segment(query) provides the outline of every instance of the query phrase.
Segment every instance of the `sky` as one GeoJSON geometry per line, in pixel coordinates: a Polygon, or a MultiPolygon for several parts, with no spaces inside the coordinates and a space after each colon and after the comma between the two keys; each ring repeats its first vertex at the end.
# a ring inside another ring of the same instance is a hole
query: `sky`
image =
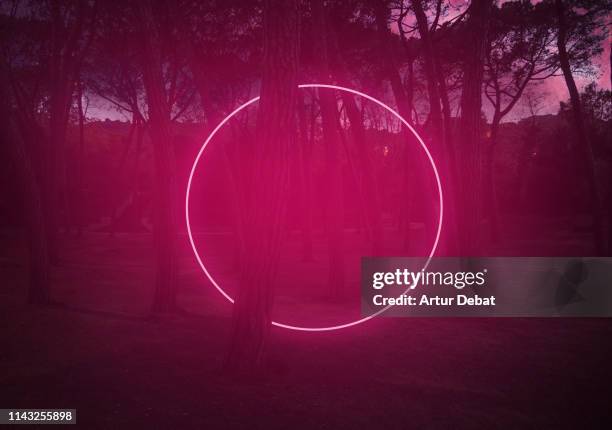
{"type": "MultiPolygon", "coordinates": [[[[547,100],[546,113],[557,113],[559,102],[567,100],[569,96],[565,82],[562,76],[556,76],[544,81],[545,89],[548,93],[547,100]]],[[[612,41],[610,37],[604,45],[604,50],[600,58],[596,59],[594,62],[598,68],[598,77],[595,79],[599,87],[610,90],[611,89],[610,78],[610,44],[612,41]]],[[[584,78],[586,77],[575,76],[579,90],[594,80],[592,77],[584,78]]]]}

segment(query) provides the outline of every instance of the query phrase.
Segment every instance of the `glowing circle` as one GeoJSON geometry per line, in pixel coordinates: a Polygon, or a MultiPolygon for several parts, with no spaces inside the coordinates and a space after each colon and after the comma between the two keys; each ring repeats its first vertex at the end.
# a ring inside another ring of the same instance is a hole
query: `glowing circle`
{"type": "MultiPolygon", "coordinates": [[[[359,91],[337,85],[321,84],[300,84],[297,88],[323,88],[347,92],[364,98],[376,104],[389,112],[399,120],[405,127],[409,129],[418,141],[425,152],[435,175],[439,200],[439,209],[438,222],[434,241],[423,269],[426,269],[436,251],[440,238],[443,220],[444,207],[443,200],[443,193],[439,174],[434,160],[429,150],[423,140],[412,126],[400,115],[389,106],[375,98],[359,91]]],[[[234,300],[223,290],[210,273],[204,264],[197,250],[191,229],[189,214],[189,204],[191,187],[194,174],[205,149],[219,130],[233,117],[245,108],[258,101],[260,96],[253,98],[241,105],[224,118],[213,130],[207,138],[198,153],[192,166],[188,180],[186,193],[185,208],[186,226],[191,247],[200,266],[207,278],[226,299],[233,304],[234,300]]],[[[388,309],[390,305],[369,316],[342,324],[323,327],[309,327],[297,326],[271,321],[274,326],[297,331],[315,332],[330,331],[351,327],[365,322],[379,315],[388,309]]]]}

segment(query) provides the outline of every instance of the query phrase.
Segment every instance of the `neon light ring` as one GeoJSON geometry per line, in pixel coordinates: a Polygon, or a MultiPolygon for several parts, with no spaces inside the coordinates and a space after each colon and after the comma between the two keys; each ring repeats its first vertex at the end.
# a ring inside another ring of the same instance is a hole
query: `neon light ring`
{"type": "MultiPolygon", "coordinates": [[[[300,84],[297,88],[322,88],[343,91],[362,97],[376,104],[394,115],[405,127],[409,129],[418,141],[421,147],[426,154],[435,175],[439,200],[439,210],[437,230],[433,244],[426,261],[423,270],[427,268],[437,248],[441,233],[444,209],[442,187],[437,167],[431,154],[423,140],[412,126],[400,115],[389,106],[375,98],[359,91],[337,85],[319,84],[300,84]]],[[[259,100],[259,96],[244,103],[224,118],[214,129],[207,138],[198,153],[192,166],[187,185],[185,205],[185,209],[187,232],[192,249],[201,268],[208,279],[225,298],[233,304],[235,300],[227,294],[215,280],[206,267],[197,250],[192,233],[189,215],[189,208],[190,194],[193,177],[204,151],[219,130],[233,117],[241,111],[259,100]]],[[[392,305],[388,306],[369,316],[342,324],[332,326],[316,327],[295,326],[274,321],[271,322],[275,326],[296,331],[315,332],[331,331],[351,327],[365,322],[377,316],[387,310],[392,305]]]]}

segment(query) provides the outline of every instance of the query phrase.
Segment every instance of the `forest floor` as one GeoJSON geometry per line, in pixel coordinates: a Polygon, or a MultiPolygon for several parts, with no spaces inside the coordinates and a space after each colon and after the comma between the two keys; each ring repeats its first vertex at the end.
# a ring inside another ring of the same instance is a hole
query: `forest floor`
{"type": "Polygon", "coordinates": [[[212,287],[204,285],[202,274],[187,247],[182,250],[180,304],[187,311],[183,314],[153,318],[148,314],[152,292],[151,238],[146,235],[108,235],[87,233],[83,238],[65,237],[61,265],[53,271],[52,295],[62,306],[40,307],[26,306],[24,251],[15,238],[4,238],[0,258],[0,408],[76,408],[78,425],[87,429],[145,428],[149,429],[314,428],[576,428],[603,427],[612,417],[612,320],[600,319],[379,318],[354,328],[330,333],[303,333],[274,328],[270,345],[270,364],[257,380],[244,380],[220,371],[230,329],[231,306],[212,287]]]}

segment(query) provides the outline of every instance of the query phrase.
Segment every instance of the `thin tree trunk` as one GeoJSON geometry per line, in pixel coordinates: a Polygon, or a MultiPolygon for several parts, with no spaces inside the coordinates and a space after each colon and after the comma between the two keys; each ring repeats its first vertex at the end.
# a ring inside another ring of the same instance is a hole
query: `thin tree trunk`
{"type": "Polygon", "coordinates": [[[176,184],[175,157],[170,126],[170,113],[163,79],[159,36],[152,8],[152,1],[143,1],[138,3],[139,20],[141,24],[143,47],[143,78],[147,99],[149,118],[149,129],[154,151],[155,175],[154,235],[156,263],[156,274],[155,289],[152,309],[155,314],[176,311],[177,279],[176,234],[177,204],[175,197],[176,184]]]}
{"type": "Polygon", "coordinates": [[[298,156],[297,164],[301,202],[302,254],[304,261],[313,261],[313,245],[312,230],[313,226],[312,215],[312,151],[311,142],[308,135],[308,128],[305,101],[302,91],[298,93],[298,114],[300,131],[299,135],[298,156]]]}
{"type": "MultiPolygon", "coordinates": [[[[370,235],[372,250],[372,255],[377,255],[381,252],[383,235],[382,218],[382,207],[379,194],[378,182],[371,159],[370,149],[367,144],[363,123],[364,115],[359,109],[353,95],[342,91],[341,96],[350,124],[350,131],[354,141],[360,169],[362,174],[359,186],[362,201],[366,202],[363,212],[370,235]]],[[[338,44],[338,37],[327,24],[327,17],[323,15],[327,44],[327,52],[331,53],[330,57],[334,59],[334,74],[341,83],[349,84],[349,73],[338,44]]]]}
{"type": "MultiPolygon", "coordinates": [[[[408,94],[402,83],[401,75],[395,62],[389,44],[390,34],[387,23],[389,12],[387,1],[375,0],[374,9],[379,43],[385,59],[384,70],[391,87],[399,114],[411,124],[412,112],[412,103],[413,87],[408,94]]],[[[413,134],[402,125],[402,132],[405,138],[405,144],[403,148],[404,172],[403,186],[404,196],[402,210],[402,223],[404,228],[403,247],[406,251],[409,249],[411,241],[410,219],[412,211],[412,201],[409,197],[413,183],[421,183],[421,177],[412,177],[412,173],[415,169],[415,158],[419,173],[423,164],[415,156],[418,152],[411,147],[414,141],[413,134]]]]}
{"type": "Polygon", "coordinates": [[[45,158],[45,188],[44,193],[47,216],[46,221],[46,229],[48,237],[48,246],[50,262],[55,265],[59,263],[59,251],[58,236],[60,225],[60,213],[62,205],[62,198],[65,182],[64,178],[65,174],[65,140],[67,120],[67,114],[65,106],[67,103],[66,99],[67,83],[57,81],[62,78],[51,79],[55,82],[51,97],[49,126],[49,140],[46,150],[47,154],[45,158]]]}
{"type": "MultiPolygon", "coordinates": [[[[411,150],[405,144],[402,155],[404,168],[403,169],[403,185],[402,183],[403,196],[400,211],[400,229],[403,229],[402,236],[402,248],[409,253],[412,239],[411,222],[410,222],[413,209],[413,199],[406,197],[411,195],[411,183],[414,182],[411,177],[414,173],[410,166],[414,161],[411,150]]],[[[408,83],[406,87],[406,101],[407,117],[402,115],[413,126],[417,126],[412,119],[412,111],[414,108],[413,102],[414,96],[414,66],[415,56],[410,56],[408,60],[408,83]]],[[[406,142],[409,142],[408,135],[408,131],[402,126],[403,132],[406,137],[406,142]]]]}
{"type": "Polygon", "coordinates": [[[488,147],[485,156],[485,172],[486,204],[490,225],[491,241],[494,245],[500,242],[500,213],[495,182],[494,166],[495,158],[495,151],[498,141],[499,128],[500,124],[500,119],[497,114],[494,114],[490,130],[490,137],[488,147]]]}
{"type": "Polygon", "coordinates": [[[0,78],[2,87],[0,93],[0,114],[4,120],[0,125],[0,143],[9,149],[12,154],[20,181],[24,189],[23,196],[26,225],[28,238],[29,272],[28,302],[35,304],[46,304],[50,303],[49,282],[49,258],[47,246],[46,221],[42,195],[38,177],[35,170],[36,163],[31,158],[32,152],[26,149],[26,138],[33,135],[32,130],[22,129],[19,137],[10,120],[11,114],[8,103],[9,97],[9,91],[3,86],[6,81],[4,64],[2,64],[3,69],[0,78]]]}
{"type": "Polygon", "coordinates": [[[421,0],[413,0],[412,3],[423,48],[423,52],[430,110],[429,115],[429,121],[433,145],[433,150],[437,155],[442,171],[443,186],[446,191],[445,195],[446,205],[446,240],[441,243],[448,254],[455,254],[457,248],[456,199],[457,170],[455,149],[452,143],[450,125],[451,116],[450,107],[444,74],[441,68],[440,62],[433,45],[433,34],[428,22],[421,0]]]}
{"type": "Polygon", "coordinates": [[[412,0],[412,4],[416,19],[419,32],[423,46],[423,54],[428,93],[430,113],[429,112],[432,135],[436,145],[445,146],[441,144],[445,136],[443,132],[444,126],[442,123],[442,115],[440,105],[440,98],[437,85],[433,47],[429,32],[429,26],[422,4],[421,0],[412,0]]]}
{"type": "Polygon", "coordinates": [[[240,284],[234,308],[231,341],[226,363],[228,368],[249,371],[263,364],[271,326],[274,297],[274,285],[280,254],[280,241],[283,234],[288,193],[289,148],[291,137],[295,130],[299,52],[299,21],[297,0],[264,0],[264,51],[262,85],[257,122],[255,142],[251,149],[252,159],[244,168],[251,191],[243,221],[245,226],[245,246],[240,277],[240,284]]]}
{"type": "MultiPolygon", "coordinates": [[[[411,188],[431,190],[424,201],[425,207],[425,226],[426,236],[434,237],[437,216],[437,212],[433,209],[437,204],[437,200],[433,198],[433,193],[436,188],[435,180],[427,173],[429,166],[428,162],[423,158],[421,150],[411,132],[402,125],[402,129],[406,142],[404,150],[404,159],[405,163],[404,172],[404,193],[406,197],[403,210],[403,217],[410,216],[412,202],[408,201],[411,194],[411,188]],[[410,172],[419,172],[414,174],[410,172]]],[[[376,1],[375,8],[375,15],[378,35],[382,50],[387,58],[385,68],[398,108],[399,114],[410,123],[412,116],[412,87],[409,96],[403,86],[398,66],[394,62],[391,54],[390,39],[392,35],[388,27],[389,8],[386,1],[376,1]]],[[[435,80],[433,90],[435,103],[430,99],[430,110],[433,110],[433,117],[430,113],[430,119],[437,118],[436,123],[432,128],[434,130],[443,129],[440,119],[440,108],[439,99],[435,93],[435,80]]],[[[409,250],[411,235],[409,218],[404,220],[405,227],[404,234],[404,249],[409,250]]],[[[440,151],[432,151],[434,156],[439,159],[443,154],[439,138],[430,139],[437,147],[432,149],[440,149],[440,151]]],[[[438,164],[444,167],[444,162],[438,164]]]]}
{"type": "Polygon", "coordinates": [[[140,166],[142,155],[142,149],[146,127],[146,124],[142,124],[142,117],[139,120],[139,125],[136,131],[136,144],[133,169],[132,192],[134,196],[134,202],[135,210],[134,218],[141,226],[143,221],[143,199],[141,195],[141,189],[140,166]]]}
{"type": "Polygon", "coordinates": [[[438,55],[434,55],[436,77],[438,82],[438,92],[440,99],[442,110],[443,137],[444,147],[441,149],[447,153],[444,159],[447,171],[447,180],[444,185],[446,191],[445,196],[445,224],[447,251],[448,255],[456,255],[458,251],[458,235],[457,214],[458,210],[457,205],[457,193],[459,178],[455,142],[453,139],[453,131],[451,127],[451,110],[447,86],[444,73],[442,69],[438,55]]]}
{"type": "MultiPolygon", "coordinates": [[[[344,291],[345,273],[343,250],[344,246],[343,239],[343,217],[342,182],[340,155],[340,137],[336,125],[338,118],[337,105],[334,93],[328,89],[319,89],[318,93],[321,110],[323,138],[325,143],[326,165],[325,181],[326,191],[326,220],[329,254],[329,274],[328,283],[332,298],[339,298],[344,291]]],[[[328,34],[326,26],[324,5],[322,0],[313,0],[312,4],[314,33],[313,37],[319,57],[319,76],[322,82],[327,82],[330,76],[328,50],[328,34]]]]}
{"type": "Polygon", "coordinates": [[[79,62],[79,56],[77,52],[78,43],[82,33],[85,14],[85,2],[78,1],[75,8],[76,19],[67,36],[65,26],[63,13],[60,2],[51,2],[52,38],[52,51],[50,61],[50,81],[49,144],[47,148],[45,175],[44,204],[46,208],[46,228],[50,263],[59,264],[59,251],[58,236],[60,225],[60,212],[62,208],[67,209],[66,201],[66,181],[65,148],[66,132],[79,62]]]}
{"type": "Polygon", "coordinates": [[[78,114],[79,136],[79,142],[76,167],[77,168],[76,177],[76,183],[74,188],[76,191],[76,196],[73,197],[75,201],[74,207],[76,212],[75,217],[76,231],[78,236],[82,235],[84,223],[84,210],[85,206],[84,195],[84,182],[83,175],[85,158],[84,151],[85,139],[84,135],[85,117],[82,100],[83,96],[83,89],[82,80],[79,78],[77,85],[77,102],[78,114]]]}
{"type": "MultiPolygon", "coordinates": [[[[128,157],[134,138],[135,131],[137,135],[137,132],[139,120],[137,115],[135,112],[132,116],[132,121],[127,135],[122,140],[124,144],[123,150],[119,160],[116,172],[116,178],[121,178],[124,174],[124,168],[127,164],[128,157]]],[[[114,193],[111,204],[111,212],[109,228],[109,236],[114,237],[120,213],[121,204],[122,204],[121,198],[124,195],[119,193],[114,193]]]]}
{"type": "Polygon", "coordinates": [[[365,136],[365,132],[362,121],[362,117],[353,96],[343,93],[342,100],[346,107],[350,125],[350,129],[357,151],[359,163],[362,172],[360,188],[362,196],[362,200],[366,202],[364,212],[368,226],[371,230],[372,256],[379,255],[382,249],[383,230],[382,223],[382,207],[379,194],[378,182],[372,165],[370,153],[365,136]]]}
{"type": "Polygon", "coordinates": [[[398,108],[399,114],[408,121],[410,121],[411,115],[411,104],[408,98],[404,87],[402,81],[398,66],[395,62],[395,58],[389,43],[389,38],[391,35],[388,28],[387,21],[389,14],[387,2],[382,0],[375,0],[375,16],[377,28],[377,33],[381,49],[384,54],[385,63],[383,65],[387,79],[389,80],[398,108]]]}
{"type": "Polygon", "coordinates": [[[29,280],[28,299],[29,303],[38,304],[46,304],[50,303],[49,281],[49,258],[48,256],[46,228],[41,191],[31,162],[25,151],[24,145],[16,142],[17,150],[17,158],[20,159],[22,168],[22,178],[26,186],[26,190],[25,197],[28,228],[29,256],[29,280]]]}
{"type": "Polygon", "coordinates": [[[558,24],[558,35],[557,44],[559,56],[559,61],[570,97],[575,131],[579,146],[579,150],[583,165],[586,172],[589,189],[591,206],[591,210],[593,218],[593,240],[595,252],[599,255],[603,255],[606,250],[606,242],[604,220],[600,193],[597,179],[595,161],[591,143],[585,125],[579,93],[571,71],[571,67],[566,45],[567,33],[566,7],[563,0],[555,0],[558,24]]]}
{"type": "Polygon", "coordinates": [[[460,207],[458,212],[460,223],[460,255],[467,257],[472,256],[478,256],[481,251],[481,232],[483,184],[482,167],[482,159],[481,102],[484,65],[485,45],[492,0],[475,0],[470,5],[469,16],[467,24],[466,56],[464,64],[463,89],[461,99],[460,140],[462,145],[458,154],[458,158],[462,176],[459,203],[460,207]]]}

